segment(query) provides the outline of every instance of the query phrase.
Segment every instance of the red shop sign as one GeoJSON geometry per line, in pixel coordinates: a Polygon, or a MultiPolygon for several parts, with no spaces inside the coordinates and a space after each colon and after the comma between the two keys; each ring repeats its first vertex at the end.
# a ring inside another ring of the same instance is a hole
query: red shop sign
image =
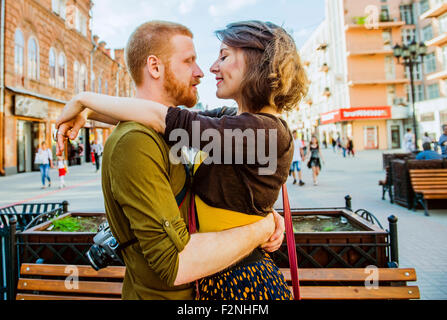
{"type": "Polygon", "coordinates": [[[347,121],[359,119],[387,119],[391,118],[391,106],[383,106],[381,107],[360,107],[345,109],[341,109],[325,113],[320,115],[321,119],[321,124],[325,124],[337,122],[342,121],[347,121]]]}

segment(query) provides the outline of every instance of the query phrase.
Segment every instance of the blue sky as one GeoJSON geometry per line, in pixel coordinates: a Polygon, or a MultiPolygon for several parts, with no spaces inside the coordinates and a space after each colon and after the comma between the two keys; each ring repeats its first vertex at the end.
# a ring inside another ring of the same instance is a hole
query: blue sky
{"type": "Polygon", "coordinates": [[[194,34],[194,41],[198,58],[198,63],[204,72],[205,76],[198,88],[201,102],[215,108],[224,105],[233,105],[233,101],[218,100],[215,95],[216,83],[214,75],[209,72],[209,68],[217,57],[220,44],[212,31],[223,28],[229,23],[236,21],[253,19],[267,21],[282,25],[292,34],[299,48],[311,33],[324,20],[324,0],[209,0],[93,0],[94,4],[92,11],[93,18],[92,31],[100,37],[100,41],[107,41],[107,46],[113,49],[124,47],[131,32],[141,23],[151,20],[166,20],[181,23],[189,27],[194,34]]]}

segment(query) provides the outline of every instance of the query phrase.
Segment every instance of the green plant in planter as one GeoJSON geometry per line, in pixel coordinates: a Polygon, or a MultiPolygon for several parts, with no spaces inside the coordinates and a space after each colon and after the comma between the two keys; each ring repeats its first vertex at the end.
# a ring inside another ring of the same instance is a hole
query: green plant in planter
{"type": "Polygon", "coordinates": [[[53,220],[52,223],[54,226],[54,231],[69,232],[73,232],[77,231],[81,228],[81,224],[80,223],[76,218],[70,216],[60,220],[53,220]]]}
{"type": "Polygon", "coordinates": [[[324,232],[329,232],[334,230],[335,228],[335,226],[331,225],[332,226],[328,226],[323,229],[324,232]]]}

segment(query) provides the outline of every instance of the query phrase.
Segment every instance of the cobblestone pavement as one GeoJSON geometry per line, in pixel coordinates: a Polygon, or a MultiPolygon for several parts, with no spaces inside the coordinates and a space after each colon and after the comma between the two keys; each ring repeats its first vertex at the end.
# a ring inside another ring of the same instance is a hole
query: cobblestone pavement
{"type": "MultiPolygon", "coordinates": [[[[313,185],[311,170],[306,167],[303,168],[303,179],[306,184],[302,187],[292,184],[293,180],[290,176],[287,185],[290,201],[292,208],[327,207],[344,207],[344,196],[349,194],[352,198],[352,208],[356,210],[361,208],[372,212],[379,220],[384,228],[388,229],[387,217],[394,215],[398,217],[398,234],[400,267],[415,267],[418,280],[416,284],[420,289],[422,299],[447,299],[447,210],[429,210],[430,216],[426,217],[421,209],[415,212],[395,204],[390,204],[389,200],[381,200],[382,190],[377,181],[385,178],[385,173],[382,169],[382,151],[368,151],[358,152],[354,158],[343,158],[340,153],[334,153],[331,149],[323,150],[323,156],[326,163],[323,167],[319,179],[318,187],[313,185]]],[[[276,207],[282,207],[281,199],[277,201],[276,207]]]]}
{"type": "MultiPolygon", "coordinates": [[[[292,207],[344,207],[344,196],[348,194],[352,197],[352,209],[364,208],[376,215],[384,227],[388,228],[387,216],[394,215],[398,217],[399,257],[401,267],[412,267],[416,268],[418,279],[416,283],[420,289],[422,299],[447,299],[447,252],[445,244],[447,240],[447,210],[430,210],[430,216],[426,217],[421,210],[414,212],[395,204],[381,200],[381,189],[378,185],[378,180],[383,179],[385,174],[382,168],[382,151],[366,151],[357,153],[355,158],[343,158],[341,154],[333,153],[332,149],[322,150],[325,161],[319,180],[319,186],[313,186],[311,172],[307,167],[303,167],[303,177],[306,184],[302,187],[292,184],[292,177],[287,184],[292,207]]],[[[10,204],[21,202],[44,202],[69,200],[69,211],[104,212],[103,198],[101,189],[100,172],[96,173],[93,165],[85,164],[81,166],[69,167],[70,172],[66,177],[67,188],[58,189],[57,169],[51,169],[52,188],[40,189],[40,173],[36,172],[20,174],[6,177],[0,177],[0,207],[10,204]]],[[[276,206],[281,207],[280,199],[276,206]]]]}

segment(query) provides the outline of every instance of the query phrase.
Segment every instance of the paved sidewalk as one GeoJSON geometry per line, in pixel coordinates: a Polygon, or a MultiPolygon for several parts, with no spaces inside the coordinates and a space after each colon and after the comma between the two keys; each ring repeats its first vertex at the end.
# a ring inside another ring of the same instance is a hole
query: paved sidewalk
{"type": "Polygon", "coordinates": [[[58,169],[50,169],[50,177],[53,185],[49,188],[41,189],[41,185],[40,172],[23,173],[5,177],[0,177],[0,207],[11,204],[22,202],[61,202],[65,200],[69,201],[69,211],[97,212],[105,212],[101,187],[101,178],[100,174],[91,163],[83,164],[85,165],[69,167],[69,173],[65,176],[66,187],[59,190],[59,184],[58,169]]]}
{"type": "MultiPolygon", "coordinates": [[[[326,162],[320,175],[318,187],[313,185],[311,170],[304,166],[303,171],[303,179],[306,184],[302,187],[292,184],[293,180],[290,176],[287,184],[291,207],[344,207],[344,196],[348,194],[352,197],[352,210],[363,208],[373,213],[379,220],[384,228],[388,229],[387,216],[394,215],[398,217],[399,258],[401,267],[415,267],[418,279],[417,284],[421,290],[421,299],[447,299],[447,210],[429,210],[430,216],[426,217],[421,209],[415,212],[395,204],[390,204],[389,200],[381,200],[382,190],[377,181],[385,178],[385,173],[382,169],[382,151],[365,151],[357,153],[355,158],[343,158],[340,153],[336,154],[331,149],[323,150],[323,156],[326,162]]],[[[275,206],[279,207],[283,206],[280,199],[275,206]]]]}
{"type": "MultiPolygon", "coordinates": [[[[398,205],[391,205],[388,200],[381,201],[381,189],[378,185],[378,180],[383,179],[386,173],[382,170],[382,151],[366,151],[357,153],[355,158],[343,158],[341,154],[334,154],[330,148],[322,151],[326,162],[321,173],[318,186],[313,186],[311,172],[307,167],[303,167],[305,186],[301,187],[292,184],[292,178],[288,180],[289,195],[292,207],[339,207],[344,206],[344,196],[348,194],[352,196],[352,206],[354,210],[364,208],[376,215],[384,227],[388,228],[387,217],[393,214],[398,217],[399,254],[401,267],[415,267],[418,278],[417,284],[421,290],[421,299],[447,299],[447,252],[446,248],[447,238],[447,210],[430,210],[431,217],[425,217],[422,211],[412,212],[398,205]]],[[[81,166],[69,167],[70,172],[66,177],[67,188],[58,189],[58,178],[56,169],[51,170],[52,188],[40,189],[40,173],[36,172],[20,174],[6,177],[0,177],[0,207],[23,201],[32,202],[69,201],[69,211],[104,212],[103,198],[101,189],[100,172],[96,173],[93,164],[85,164],[81,166]]],[[[281,199],[276,206],[281,207],[281,199]]]]}

